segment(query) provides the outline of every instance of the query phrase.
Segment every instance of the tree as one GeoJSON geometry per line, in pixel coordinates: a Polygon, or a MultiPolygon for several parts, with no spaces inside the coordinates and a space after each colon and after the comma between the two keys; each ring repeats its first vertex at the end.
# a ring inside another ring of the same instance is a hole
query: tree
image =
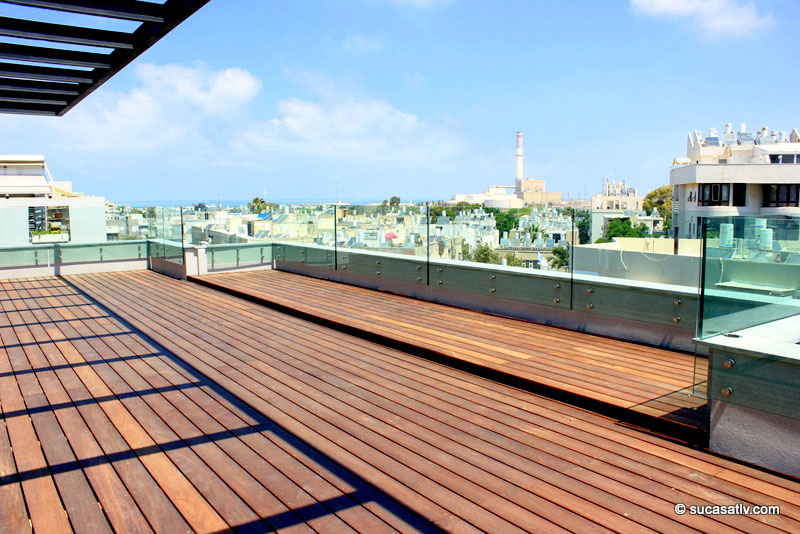
{"type": "Polygon", "coordinates": [[[549,261],[549,266],[555,270],[559,270],[564,267],[568,267],[569,263],[569,250],[564,247],[555,247],[552,251],[553,257],[549,261]]]}
{"type": "Polygon", "coordinates": [[[145,213],[145,217],[148,219],[155,219],[158,217],[157,210],[155,207],[147,207],[145,213]]]}
{"type": "Polygon", "coordinates": [[[250,211],[255,214],[263,213],[266,209],[266,203],[264,199],[259,197],[255,197],[249,204],[250,211]]]}
{"type": "Polygon", "coordinates": [[[586,216],[580,217],[577,221],[576,225],[579,231],[579,244],[585,244],[590,243],[591,239],[590,232],[590,219],[588,215],[586,216]]]}
{"type": "Polygon", "coordinates": [[[400,197],[396,196],[392,196],[389,201],[389,205],[394,207],[399,206],[399,205],[401,201],[400,197]]]}
{"type": "Polygon", "coordinates": [[[607,225],[603,236],[595,241],[597,243],[604,243],[611,242],[614,237],[630,237],[641,238],[649,236],[647,226],[642,223],[640,223],[635,229],[629,219],[614,219],[607,224],[607,225]]]}
{"type": "Polygon", "coordinates": [[[497,208],[484,208],[484,211],[495,214],[494,215],[496,223],[496,227],[499,231],[502,237],[503,232],[507,232],[517,227],[519,222],[519,218],[515,214],[514,210],[503,211],[497,208]]]}
{"type": "Polygon", "coordinates": [[[506,265],[509,266],[520,267],[523,265],[522,262],[515,254],[511,253],[507,253],[506,255],[505,253],[506,265]]]}
{"type": "Polygon", "coordinates": [[[474,253],[464,257],[471,261],[472,261],[490,264],[500,264],[500,255],[492,250],[488,245],[483,244],[476,249],[474,253]]]}
{"type": "Polygon", "coordinates": [[[673,190],[671,185],[664,185],[647,193],[643,203],[643,207],[649,216],[652,214],[654,208],[658,210],[659,214],[664,218],[664,229],[665,231],[671,228],[672,204],[673,190]]]}

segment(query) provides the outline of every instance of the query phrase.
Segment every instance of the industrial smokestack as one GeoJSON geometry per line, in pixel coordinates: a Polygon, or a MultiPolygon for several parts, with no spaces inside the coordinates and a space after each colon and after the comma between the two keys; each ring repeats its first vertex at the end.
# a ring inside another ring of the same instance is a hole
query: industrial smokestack
{"type": "Polygon", "coordinates": [[[523,145],[522,132],[517,131],[516,136],[516,179],[521,180],[524,178],[523,173],[523,145]]]}

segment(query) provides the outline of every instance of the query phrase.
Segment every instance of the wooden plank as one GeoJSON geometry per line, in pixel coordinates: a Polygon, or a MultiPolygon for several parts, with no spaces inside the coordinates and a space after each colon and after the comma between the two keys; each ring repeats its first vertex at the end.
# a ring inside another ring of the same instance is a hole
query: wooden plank
{"type": "MultiPolygon", "coordinates": [[[[17,470],[20,476],[24,498],[30,514],[30,519],[34,530],[49,533],[73,532],[29,416],[15,377],[8,352],[8,346],[13,345],[10,326],[0,326],[0,341],[6,348],[0,352],[0,397],[5,415],[13,412],[14,416],[6,416],[5,421],[17,470]]],[[[0,320],[7,320],[7,307],[10,301],[5,300],[1,303],[6,313],[0,315],[0,320]]],[[[6,287],[5,281],[1,286],[6,287]]]]}
{"type": "Polygon", "coordinates": [[[138,287],[141,287],[141,284],[139,284],[138,287]]]}
{"type": "MultiPolygon", "coordinates": [[[[798,487],[717,458],[711,462],[699,453],[615,426],[614,422],[558,403],[513,390],[340,334],[323,330],[211,291],[147,273],[84,276],[80,287],[92,286],[92,294],[139,322],[147,332],[173,344],[178,354],[209,373],[216,372],[215,379],[254,405],[290,415],[284,421],[295,428],[328,429],[324,423],[332,421],[352,435],[370,432],[392,437],[392,442],[423,451],[432,446],[500,479],[511,479],[519,472],[530,475],[530,467],[538,468],[539,487],[555,499],[559,491],[582,487],[557,476],[594,481],[600,491],[595,500],[603,508],[614,510],[613,497],[628,503],[637,506],[655,497],[662,499],[693,498],[697,502],[718,502],[734,498],[759,504],[777,502],[768,489],[781,496],[787,515],[776,518],[682,518],[684,525],[672,523],[674,532],[690,526],[703,531],[766,531],[771,527],[790,532],[798,526],[792,495],[798,487]],[[305,414],[278,399],[264,400],[264,393],[289,398],[294,406],[305,406],[305,414]],[[266,382],[245,372],[248,368],[273,378],[266,382]],[[153,295],[162,295],[157,308],[148,307],[153,295]],[[339,413],[353,409],[373,419],[339,413]],[[192,324],[175,323],[192,312],[192,324]],[[551,474],[533,464],[542,464],[547,457],[551,474]],[[750,479],[764,492],[747,489],[750,479]],[[716,478],[715,471],[739,481],[716,478]],[[590,478],[604,473],[610,482],[590,478]],[[284,384],[302,388],[293,393],[284,384]],[[222,329],[218,317],[227,319],[222,329]],[[426,377],[424,384],[414,374],[426,377]],[[435,439],[424,434],[440,434],[435,439]]],[[[640,526],[656,527],[663,519],[677,520],[662,507],[661,519],[636,515],[640,526]]],[[[455,460],[437,457],[435,461],[457,470],[455,460]]],[[[577,530],[578,523],[564,514],[561,526],[571,525],[577,530]]],[[[468,509],[458,511],[464,518],[475,519],[468,509]]],[[[480,484],[497,483],[481,474],[480,484]]],[[[107,319],[95,321],[105,327],[107,319]]]]}
{"type": "MultiPolygon", "coordinates": [[[[151,528],[105,455],[68,395],[54,371],[36,371],[37,377],[51,406],[59,406],[55,414],[91,486],[110,522],[116,531],[134,532],[151,532],[151,528]]],[[[36,368],[45,369],[50,366],[66,365],[66,361],[40,322],[42,312],[29,312],[28,317],[23,310],[20,315],[25,319],[28,328],[46,359],[39,359],[31,362],[36,368]]]]}
{"type": "MultiPolygon", "coordinates": [[[[684,367],[658,371],[659,361],[649,361],[647,366],[641,365],[641,357],[630,349],[636,345],[621,342],[611,343],[614,347],[623,349],[624,357],[609,354],[608,349],[597,351],[591,347],[573,346],[568,353],[557,348],[569,344],[575,334],[549,327],[549,338],[540,338],[543,326],[533,325],[526,328],[525,337],[515,339],[516,333],[509,335],[510,324],[519,331],[522,322],[486,315],[479,318],[480,324],[463,325],[462,317],[468,321],[475,316],[460,309],[458,317],[443,317],[446,309],[452,314],[452,308],[374,292],[366,300],[363,290],[329,282],[314,280],[310,287],[298,288],[298,277],[305,283],[310,278],[271,271],[255,271],[247,273],[212,275],[204,278],[293,307],[298,308],[369,331],[378,331],[383,335],[467,360],[502,369],[556,387],[560,385],[570,391],[588,395],[613,404],[632,407],[692,385],[693,361],[689,355],[681,355],[684,367]],[[348,298],[331,299],[331,286],[348,294],[348,298]],[[537,339],[548,344],[547,349],[531,347],[531,339],[537,339]],[[415,316],[420,324],[397,320],[396,316],[415,316]],[[503,337],[487,335],[498,327],[505,330],[503,337]],[[404,303],[407,313],[401,314],[391,307],[404,303]],[[284,283],[280,289],[270,286],[274,277],[284,283]],[[605,362],[597,357],[611,359],[605,362]]],[[[592,343],[597,343],[598,337],[580,334],[592,343]]],[[[675,400],[670,399],[660,403],[668,409],[675,400]]],[[[677,354],[662,350],[662,354],[677,354]]]]}
{"type": "MultiPolygon", "coordinates": [[[[229,527],[199,494],[191,484],[162,452],[154,454],[147,452],[157,449],[157,445],[126,409],[119,400],[102,403],[102,409],[126,441],[128,450],[147,451],[142,454],[137,454],[149,472],[173,502],[179,505],[181,513],[195,530],[222,530],[229,527]]],[[[114,398],[113,393],[100,379],[96,372],[97,368],[89,369],[85,366],[76,368],[92,397],[114,398]]],[[[66,316],[70,315],[69,310],[63,307],[60,311],[66,316]]]]}
{"type": "MultiPolygon", "coordinates": [[[[232,332],[235,330],[232,324],[228,324],[229,331],[232,332]]],[[[640,480],[638,481],[634,481],[638,484],[647,483],[647,480],[640,480]]],[[[659,489],[654,490],[654,493],[657,494],[661,491],[667,490],[663,487],[660,491],[659,489]]],[[[315,352],[314,357],[318,359],[320,356],[320,352],[315,352]]],[[[481,448],[482,451],[486,450],[487,444],[484,444],[481,448]]],[[[625,507],[629,509],[632,507],[629,502],[625,507]]],[[[415,435],[419,435],[419,432],[409,432],[415,435]]],[[[187,305],[191,306],[193,304],[191,302],[187,302],[187,305]]],[[[667,510],[672,510],[673,506],[672,504],[667,510]]],[[[429,430],[435,431],[435,426],[429,430]]],[[[454,427],[453,431],[458,431],[454,427]]],[[[240,336],[238,335],[235,337],[240,338],[240,336]]],[[[521,475],[515,475],[518,477],[521,475]]],[[[632,513],[628,515],[633,515],[632,513]]],[[[563,466],[561,469],[563,470],[563,466]]]]}
{"type": "MultiPolygon", "coordinates": [[[[209,360],[188,342],[169,334],[162,333],[165,329],[128,312],[141,309],[133,301],[119,314],[132,323],[147,322],[147,331],[164,346],[214,380],[225,384],[226,388],[286,428],[349,468],[358,472],[366,479],[411,507],[443,528],[455,531],[474,531],[475,527],[498,531],[512,532],[518,530],[510,523],[493,514],[482,512],[477,504],[438,484],[429,478],[421,475],[396,458],[368,443],[364,443],[319,414],[296,405],[293,400],[274,394],[269,387],[235,369],[240,365],[229,359],[209,360]],[[473,526],[456,516],[455,511],[473,511],[470,515],[473,526]],[[396,481],[395,476],[401,476],[403,483],[396,481]],[[262,393],[267,399],[257,394],[262,393]]],[[[69,278],[73,284],[80,280],[80,288],[94,287],[87,281],[98,277],[85,277],[69,278]]],[[[116,305],[116,299],[104,296],[101,300],[116,305]]],[[[534,524],[546,525],[533,517],[534,524]]],[[[194,336],[194,332],[186,331],[184,335],[194,336]]],[[[98,299],[98,291],[92,294],[98,299]]],[[[333,421],[338,419],[331,413],[333,421]]]]}
{"type": "MultiPolygon", "coordinates": [[[[95,337],[103,342],[113,351],[117,358],[125,358],[143,353],[149,354],[153,352],[153,347],[147,347],[142,343],[136,341],[132,343],[137,350],[131,350],[128,345],[122,344],[123,340],[128,338],[135,339],[128,330],[112,324],[107,318],[98,318],[100,319],[78,320],[80,325],[85,328],[79,328],[85,337],[95,337]],[[102,326],[104,324],[112,327],[108,330],[102,326]]],[[[261,485],[261,494],[251,485],[243,484],[241,479],[231,475],[231,471],[239,470],[238,465],[230,469],[225,469],[226,482],[241,493],[245,494],[250,502],[260,507],[264,504],[260,501],[264,498],[264,489],[261,485]]],[[[312,521],[321,526],[329,526],[328,531],[346,532],[349,527],[340,521],[336,523],[331,521],[331,516],[327,516],[312,521]]],[[[144,361],[137,358],[126,359],[126,365],[135,366],[141,371],[145,370],[144,361]]],[[[301,532],[306,525],[302,522],[294,526],[290,520],[290,527],[284,531],[296,531],[301,532]]],[[[265,517],[280,516],[275,510],[261,509],[265,517]]],[[[159,376],[151,371],[140,375],[150,380],[157,380],[159,376]]],[[[362,521],[358,524],[376,527],[387,526],[382,523],[362,521]]],[[[184,402],[179,406],[188,409],[189,405],[184,402]]],[[[288,511],[290,516],[292,512],[283,506],[282,512],[288,511]]],[[[75,316],[81,316],[80,310],[76,310],[75,316]]],[[[370,531],[381,531],[371,527],[370,531]]],[[[174,425],[174,417],[169,419],[174,425]]],[[[71,335],[77,335],[77,332],[70,332],[71,335]]],[[[150,395],[144,398],[150,400],[150,395]]],[[[243,444],[234,438],[237,443],[243,444]]],[[[161,394],[166,396],[167,392],[161,394]]],[[[219,440],[214,442],[219,444],[219,440]]],[[[274,484],[275,480],[270,480],[274,484]]],[[[186,384],[185,380],[182,385],[186,384]]],[[[193,415],[197,415],[196,411],[193,415]]],[[[182,393],[188,390],[183,390],[182,393]]],[[[254,528],[259,528],[253,525],[254,528]]]]}
{"type": "MultiPolygon", "coordinates": [[[[0,510],[2,510],[2,521],[0,521],[0,534],[15,534],[31,532],[31,526],[22,493],[22,489],[14,460],[11,444],[8,434],[5,421],[8,416],[3,410],[3,403],[0,401],[0,415],[3,421],[0,425],[0,477],[3,481],[0,485],[0,510]]],[[[0,344],[0,369],[4,368],[2,362],[7,359],[4,348],[0,344]]],[[[0,392],[3,391],[0,385],[0,392]]]]}

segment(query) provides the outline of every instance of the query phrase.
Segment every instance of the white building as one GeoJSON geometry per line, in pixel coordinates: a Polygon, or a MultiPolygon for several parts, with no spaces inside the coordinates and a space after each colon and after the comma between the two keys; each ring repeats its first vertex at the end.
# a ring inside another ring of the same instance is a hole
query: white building
{"type": "Polygon", "coordinates": [[[471,204],[479,204],[488,207],[507,209],[512,208],[520,208],[524,206],[524,201],[516,193],[515,186],[494,185],[487,188],[486,192],[475,194],[460,194],[454,195],[448,204],[457,204],[461,202],[465,202],[471,204]]]}
{"type": "Polygon", "coordinates": [[[646,215],[643,208],[644,198],[638,194],[637,188],[627,186],[624,180],[619,183],[615,180],[605,181],[603,192],[591,196],[591,203],[590,237],[592,244],[603,235],[608,224],[615,219],[630,219],[634,226],[642,223],[646,225],[650,234],[663,231],[663,218],[655,214],[651,216],[646,215]]]}
{"type": "Polygon", "coordinates": [[[591,210],[618,211],[641,211],[643,208],[644,197],[638,195],[638,191],[636,188],[627,186],[624,180],[618,184],[615,180],[610,181],[605,180],[603,193],[592,195],[591,200],[591,210]]]}
{"type": "Polygon", "coordinates": [[[705,138],[696,130],[688,135],[686,158],[675,158],[669,180],[673,188],[673,225],[675,236],[682,238],[701,237],[703,218],[741,215],[767,217],[785,215],[800,215],[799,193],[800,185],[800,134],[794,128],[788,136],[783,132],[770,131],[765,125],[757,134],[748,133],[743,123],[737,133],[727,124],[721,136],[713,127],[705,138]]]}
{"type": "Polygon", "coordinates": [[[0,247],[24,246],[41,243],[89,243],[106,241],[106,207],[104,198],[73,193],[71,182],[57,182],[52,180],[43,156],[0,155],[0,247]]]}

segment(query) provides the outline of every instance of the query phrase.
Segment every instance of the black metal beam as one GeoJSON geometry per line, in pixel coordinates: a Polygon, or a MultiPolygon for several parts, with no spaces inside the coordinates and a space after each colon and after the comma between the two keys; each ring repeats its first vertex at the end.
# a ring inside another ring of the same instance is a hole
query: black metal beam
{"type": "Polygon", "coordinates": [[[0,113],[6,113],[32,115],[41,115],[54,116],[58,114],[59,107],[45,104],[22,103],[8,102],[0,102],[0,113]]]}
{"type": "Polygon", "coordinates": [[[44,94],[73,97],[78,96],[85,87],[77,84],[68,83],[50,82],[16,79],[4,79],[0,78],[0,92],[5,91],[21,91],[27,93],[44,94]]]}
{"type": "Polygon", "coordinates": [[[133,49],[132,37],[128,33],[79,27],[4,17],[0,17],[0,35],[19,38],[41,40],[62,43],[120,49],[133,49]]]}
{"type": "Polygon", "coordinates": [[[9,78],[76,83],[83,83],[90,84],[94,82],[93,72],[74,69],[66,69],[50,67],[34,66],[20,64],[0,62],[0,78],[6,77],[9,78]]]}
{"type": "Polygon", "coordinates": [[[99,1],[95,0],[67,0],[63,1],[45,0],[0,0],[5,3],[56,10],[75,13],[128,20],[143,22],[155,22],[160,23],[164,22],[163,10],[162,5],[132,0],[99,1]]]}
{"type": "Polygon", "coordinates": [[[109,55],[101,54],[24,45],[20,45],[0,42],[0,59],[6,59],[31,62],[94,68],[111,68],[109,55]]]}
{"type": "Polygon", "coordinates": [[[0,102],[16,102],[21,103],[44,104],[52,105],[62,107],[68,103],[64,96],[37,95],[21,91],[0,91],[0,102]]]}

